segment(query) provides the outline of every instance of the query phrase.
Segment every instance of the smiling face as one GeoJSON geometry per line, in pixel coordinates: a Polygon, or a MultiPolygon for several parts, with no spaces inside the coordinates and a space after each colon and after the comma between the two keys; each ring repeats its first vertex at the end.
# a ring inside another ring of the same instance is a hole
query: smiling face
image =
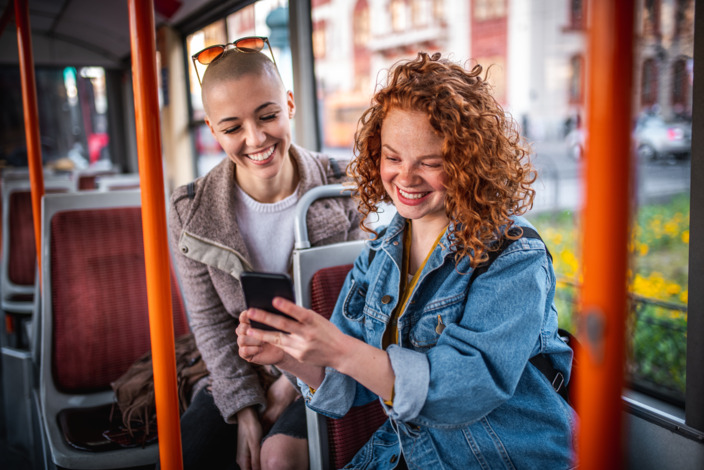
{"type": "Polygon", "coordinates": [[[274,187],[290,187],[295,172],[288,154],[292,139],[290,121],[294,114],[295,108],[292,92],[285,91],[278,77],[270,73],[259,74],[247,73],[239,77],[216,82],[204,94],[204,102],[207,114],[206,122],[212,133],[227,155],[237,165],[236,176],[238,184],[251,195],[259,189],[270,189],[274,187]]]}
{"type": "Polygon", "coordinates": [[[385,117],[381,129],[381,157],[380,170],[382,182],[387,193],[391,198],[397,210],[403,217],[422,223],[436,223],[445,225],[449,220],[445,213],[444,203],[446,195],[445,183],[446,175],[443,166],[442,148],[443,138],[435,132],[431,126],[425,113],[392,108],[385,117]]]}

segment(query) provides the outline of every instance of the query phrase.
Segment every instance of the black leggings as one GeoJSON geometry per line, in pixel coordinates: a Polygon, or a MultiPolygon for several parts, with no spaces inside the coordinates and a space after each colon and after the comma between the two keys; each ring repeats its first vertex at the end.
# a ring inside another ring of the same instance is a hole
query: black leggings
{"type": "MultiPolygon", "coordinates": [[[[237,469],[236,458],[237,425],[225,422],[214,402],[211,392],[205,387],[196,394],[188,408],[181,417],[181,434],[184,470],[219,469],[237,469]]],[[[306,438],[305,406],[302,399],[297,399],[285,410],[264,439],[275,434],[284,434],[299,438],[306,438]]]]}

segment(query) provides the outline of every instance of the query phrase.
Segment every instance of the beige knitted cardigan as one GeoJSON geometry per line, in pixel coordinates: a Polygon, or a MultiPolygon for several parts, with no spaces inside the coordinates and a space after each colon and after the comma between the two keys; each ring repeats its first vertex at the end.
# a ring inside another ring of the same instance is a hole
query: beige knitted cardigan
{"type": "MultiPolygon", "coordinates": [[[[199,349],[210,373],[213,397],[226,422],[235,423],[237,411],[249,406],[265,407],[266,402],[266,388],[269,382],[266,371],[239,358],[235,331],[240,313],[245,306],[238,276],[244,270],[251,270],[248,252],[237,225],[234,209],[235,188],[234,183],[235,163],[226,158],[205,176],[195,180],[194,192],[189,195],[187,185],[178,188],[172,193],[169,214],[170,240],[189,316],[189,322],[199,349]]],[[[363,234],[359,228],[360,216],[353,201],[346,198],[331,198],[317,201],[311,205],[307,218],[310,243],[314,246],[362,238],[363,234]]],[[[321,185],[341,182],[344,178],[345,162],[338,162],[342,175],[337,174],[327,157],[292,145],[289,153],[297,165],[300,178],[299,197],[312,188],[321,185]]],[[[274,233],[271,242],[277,242],[274,233]]]]}

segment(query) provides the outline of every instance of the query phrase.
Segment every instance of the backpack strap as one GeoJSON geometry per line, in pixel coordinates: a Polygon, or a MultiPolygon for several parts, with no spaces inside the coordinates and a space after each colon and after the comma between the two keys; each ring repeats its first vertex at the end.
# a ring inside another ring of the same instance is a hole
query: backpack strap
{"type": "MultiPolygon", "coordinates": [[[[564,382],[564,377],[561,372],[554,368],[550,360],[545,355],[541,354],[530,359],[530,362],[540,370],[552,384],[554,389],[570,404],[568,384],[564,382]]],[[[562,328],[558,328],[558,334],[565,343],[567,343],[575,352],[580,346],[579,342],[575,336],[568,331],[562,328]]],[[[575,368],[573,367],[571,382],[575,376],[575,368]]],[[[573,366],[575,363],[573,356],[573,366]]],[[[571,404],[574,408],[574,403],[571,404]]]]}
{"type": "MultiPolygon", "coordinates": [[[[341,171],[339,163],[335,158],[331,157],[326,154],[320,154],[318,158],[323,164],[325,171],[325,179],[333,178],[335,180],[339,180],[346,175],[341,171]]],[[[329,180],[327,183],[330,184],[329,180]]]]}
{"type": "MultiPolygon", "coordinates": [[[[560,394],[567,402],[569,398],[564,376],[559,370],[555,368],[549,358],[546,355],[540,354],[531,358],[530,361],[548,380],[552,385],[556,392],[560,394]]],[[[516,240],[503,237],[499,243],[498,249],[488,252],[489,258],[474,269],[470,278],[470,284],[480,275],[486,272],[494,261],[516,240]]],[[[530,238],[542,240],[539,234],[533,229],[529,227],[513,227],[508,231],[511,236],[519,235],[521,229],[522,233],[519,238],[530,238]]],[[[552,261],[552,256],[546,246],[546,252],[552,261]]]]}
{"type": "MultiPolygon", "coordinates": [[[[470,284],[480,275],[486,272],[494,261],[516,240],[502,237],[497,250],[488,252],[488,259],[476,267],[471,274],[470,284]]],[[[529,227],[514,227],[510,228],[508,233],[513,236],[518,235],[522,229],[522,233],[521,238],[532,238],[542,241],[542,239],[538,233],[533,229],[529,227]]],[[[546,252],[552,261],[552,256],[546,246],[546,252]]]]}
{"type": "Polygon", "coordinates": [[[186,198],[192,200],[195,198],[196,192],[195,186],[195,181],[192,181],[187,184],[186,189],[186,194],[179,197],[173,202],[176,203],[186,198]]]}
{"type": "Polygon", "coordinates": [[[335,159],[331,157],[329,159],[329,164],[333,172],[335,178],[338,179],[342,177],[343,176],[338,163],[336,159],[335,159]]]}
{"type": "Polygon", "coordinates": [[[551,384],[556,392],[562,396],[565,401],[569,402],[569,397],[567,385],[563,373],[556,369],[553,365],[549,358],[543,354],[538,354],[529,360],[548,380],[551,384]]]}

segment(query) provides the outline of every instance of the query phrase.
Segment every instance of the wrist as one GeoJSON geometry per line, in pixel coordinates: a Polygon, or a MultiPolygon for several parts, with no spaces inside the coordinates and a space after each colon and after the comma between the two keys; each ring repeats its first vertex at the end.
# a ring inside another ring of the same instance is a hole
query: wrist
{"type": "Polygon", "coordinates": [[[290,355],[286,354],[282,360],[275,364],[274,364],[279,370],[294,374],[295,376],[295,371],[297,364],[301,364],[290,355]]]}
{"type": "Polygon", "coordinates": [[[249,423],[258,422],[259,418],[258,414],[254,406],[251,406],[240,409],[237,413],[237,420],[239,424],[245,425],[249,423]]]}
{"type": "Polygon", "coordinates": [[[360,350],[357,346],[367,346],[365,342],[360,341],[353,337],[346,335],[342,335],[338,343],[338,349],[336,353],[332,355],[329,367],[345,375],[351,375],[355,366],[359,367],[360,355],[360,350]]]}

